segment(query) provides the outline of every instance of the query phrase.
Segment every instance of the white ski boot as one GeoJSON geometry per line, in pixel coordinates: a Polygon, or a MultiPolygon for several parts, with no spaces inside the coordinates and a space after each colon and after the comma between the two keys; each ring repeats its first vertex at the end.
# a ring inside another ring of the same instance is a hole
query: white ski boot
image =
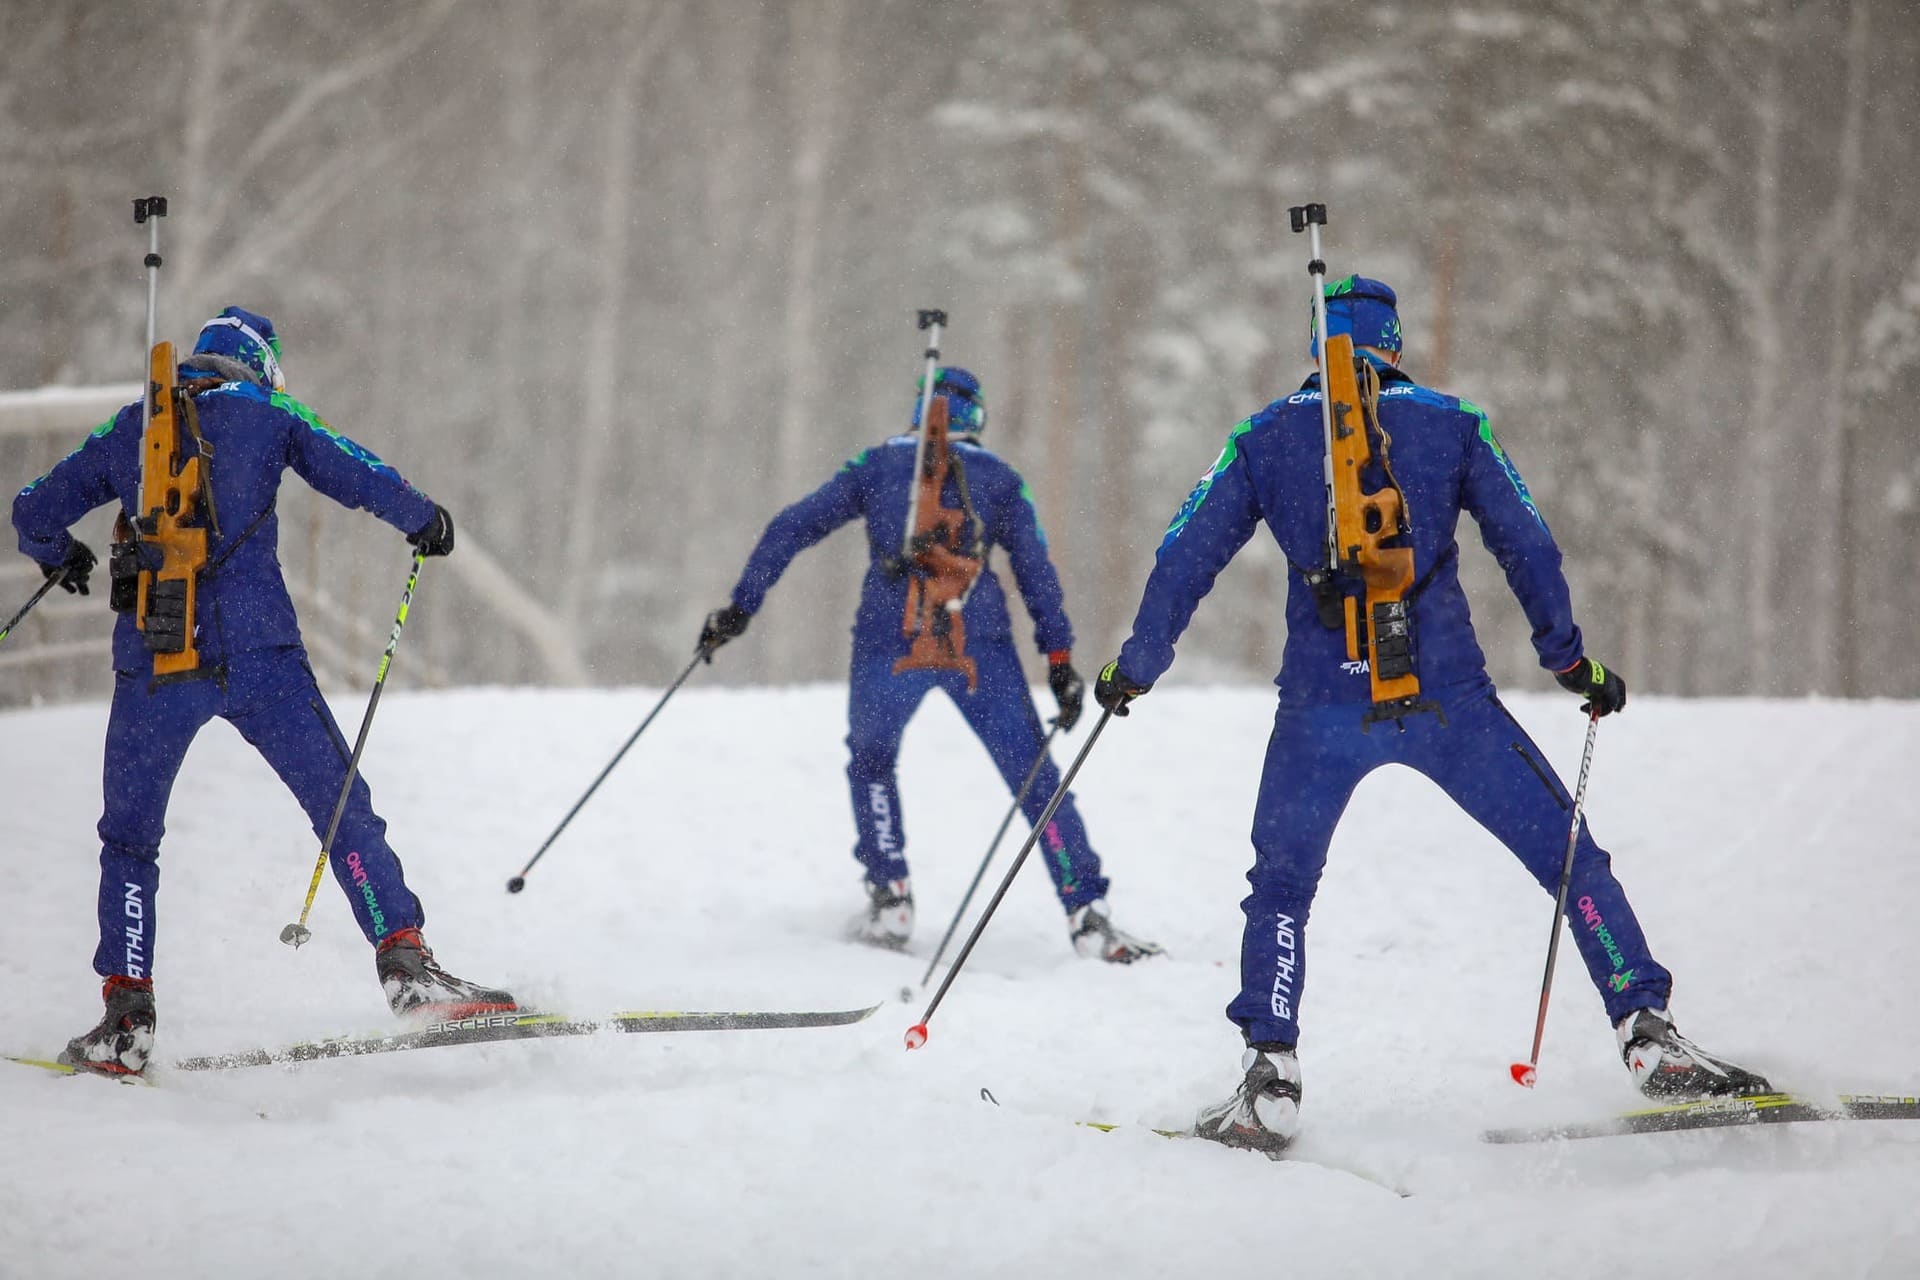
{"type": "Polygon", "coordinates": [[[1640,1009],[1620,1020],[1615,1029],[1622,1056],[1640,1091],[1651,1099],[1681,1100],[1711,1096],[1735,1096],[1771,1093],[1773,1088],[1763,1076],[1706,1053],[1679,1034],[1667,1009],[1640,1009]]]}
{"type": "Polygon", "coordinates": [[[865,915],[854,922],[852,933],[855,940],[885,949],[904,950],[912,933],[915,915],[914,901],[908,879],[900,879],[881,884],[865,881],[868,903],[865,915]]]}
{"type": "Polygon", "coordinates": [[[1302,1093],[1301,1074],[1294,1046],[1273,1043],[1249,1046],[1243,1057],[1244,1078],[1235,1093],[1224,1102],[1202,1109],[1194,1127],[1195,1136],[1279,1158],[1297,1134],[1302,1093]]]}
{"type": "Polygon", "coordinates": [[[1128,964],[1149,956],[1161,954],[1163,949],[1157,944],[1131,935],[1113,924],[1105,898],[1099,898],[1069,914],[1070,938],[1077,953],[1084,957],[1101,959],[1111,963],[1128,964]]]}

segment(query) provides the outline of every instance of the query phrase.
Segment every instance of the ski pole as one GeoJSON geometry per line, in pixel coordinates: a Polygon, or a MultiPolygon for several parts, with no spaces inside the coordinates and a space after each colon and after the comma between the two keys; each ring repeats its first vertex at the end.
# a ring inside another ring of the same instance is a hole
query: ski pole
{"type": "Polygon", "coordinates": [[[917,1022],[906,1031],[905,1042],[908,1050],[924,1047],[928,1039],[928,1024],[960,971],[1029,854],[1063,802],[1075,777],[1114,713],[1104,709],[1086,743],[1073,761],[1039,819],[1035,823],[1012,864],[931,1001],[917,1022]]]}
{"type": "Polygon", "coordinates": [[[651,710],[530,859],[520,873],[509,879],[506,886],[508,892],[517,894],[524,889],[525,877],[603,782],[680,687],[685,682],[709,651],[703,649],[697,651],[687,666],[669,686],[651,710]]]}
{"type": "Polygon", "coordinates": [[[924,990],[957,928],[972,897],[977,890],[1003,837],[1020,809],[1048,756],[1050,746],[1060,730],[1060,722],[1057,716],[1050,723],[1050,728],[1036,757],[1017,793],[1010,808],[991,841],[987,851],[952,920],[929,964],[920,985],[924,990]]]}
{"type": "Polygon", "coordinates": [[[1591,761],[1594,750],[1600,713],[1593,709],[1590,717],[1579,775],[1574,797],[1568,838],[1559,883],[1530,1059],[1511,1064],[1510,1072],[1515,1082],[1523,1087],[1531,1088],[1535,1086],[1548,1005],[1561,934],[1561,921],[1565,911],[1591,761]]]}
{"type": "Polygon", "coordinates": [[[12,618],[8,620],[4,627],[0,627],[0,642],[4,640],[11,632],[55,586],[60,585],[68,575],[64,565],[45,581],[12,618]]]}
{"type": "Polygon", "coordinates": [[[938,370],[940,332],[947,319],[945,311],[937,309],[919,309],[917,313],[917,325],[920,330],[932,329],[924,355],[926,361],[919,410],[919,426],[901,556],[903,563],[912,560],[914,553],[913,539],[916,526],[918,503],[927,434],[927,420],[938,370]]]}
{"type": "Polygon", "coordinates": [[[310,939],[311,933],[306,924],[344,812],[370,730],[371,725],[409,609],[426,554],[424,550],[416,550],[392,631],[379,665],[369,701],[347,765],[345,778],[327,829],[298,921],[289,924],[280,933],[280,940],[296,949],[310,939]]]}

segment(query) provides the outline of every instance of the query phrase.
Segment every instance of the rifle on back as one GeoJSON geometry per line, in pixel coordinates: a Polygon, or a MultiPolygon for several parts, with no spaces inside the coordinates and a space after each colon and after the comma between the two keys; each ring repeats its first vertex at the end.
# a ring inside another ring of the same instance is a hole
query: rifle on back
{"type": "Polygon", "coordinates": [[[155,682],[194,677],[201,659],[194,641],[198,577],[208,558],[209,533],[218,532],[207,468],[213,450],[200,434],[192,396],[198,383],[179,384],[173,343],[154,341],[158,267],[158,220],[167,213],[165,197],[150,197],[134,200],[136,223],[149,223],[151,240],[145,263],[149,276],[148,327],[148,366],[142,416],[140,504],[122,547],[131,547],[139,565],[134,606],[136,622],[154,656],[155,682]]]}
{"type": "Polygon", "coordinates": [[[950,471],[956,478],[966,503],[965,465],[951,449],[947,401],[936,393],[939,328],[945,321],[944,311],[920,310],[919,327],[933,330],[927,348],[921,400],[921,429],[901,559],[909,575],[901,634],[911,639],[909,653],[895,662],[893,673],[924,669],[964,671],[970,692],[977,688],[977,665],[965,652],[964,604],[985,562],[980,552],[977,518],[971,510],[956,510],[942,505],[942,496],[950,471]]]}
{"type": "Polygon", "coordinates": [[[1324,204],[1310,204],[1289,209],[1293,231],[1310,230],[1315,333],[1319,337],[1327,504],[1327,559],[1325,569],[1307,574],[1323,624],[1345,630],[1348,661],[1366,660],[1373,704],[1365,722],[1398,718],[1438,706],[1420,698],[1409,598],[1416,579],[1409,512],[1389,461],[1391,442],[1378,414],[1379,377],[1370,361],[1355,351],[1351,334],[1328,335],[1324,278],[1327,267],[1320,255],[1318,227],[1327,223],[1324,204]],[[1363,589],[1357,596],[1342,581],[1358,579],[1363,589]]]}

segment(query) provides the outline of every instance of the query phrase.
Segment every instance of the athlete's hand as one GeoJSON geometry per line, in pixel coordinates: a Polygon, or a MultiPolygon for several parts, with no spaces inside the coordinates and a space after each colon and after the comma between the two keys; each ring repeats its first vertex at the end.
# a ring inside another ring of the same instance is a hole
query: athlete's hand
{"type": "Polygon", "coordinates": [[[1055,656],[1049,666],[1048,683],[1059,708],[1058,723],[1062,732],[1071,732],[1082,715],[1085,689],[1084,682],[1074,669],[1068,656],[1063,653],[1055,656]]]}
{"type": "Polygon", "coordinates": [[[710,664],[715,651],[727,642],[745,633],[751,616],[732,602],[724,607],[709,614],[703,625],[696,652],[710,664]]]}
{"type": "Polygon", "coordinates": [[[1116,660],[1106,665],[1099,675],[1095,688],[1095,699],[1102,708],[1114,715],[1123,717],[1129,714],[1128,705],[1131,701],[1149,692],[1152,686],[1139,684],[1119,673],[1116,660]]]}
{"type": "Polygon", "coordinates": [[[1595,717],[1601,717],[1623,709],[1627,698],[1626,683],[1617,673],[1591,658],[1582,657],[1577,663],[1555,675],[1557,682],[1566,690],[1587,699],[1581,709],[1595,717]]]}
{"type": "Polygon", "coordinates": [[[44,578],[51,579],[65,572],[59,583],[68,594],[90,595],[89,576],[97,562],[97,557],[86,544],[77,539],[70,539],[68,550],[61,563],[53,566],[40,565],[44,578]]]}
{"type": "Polygon", "coordinates": [[[454,549],[455,536],[453,522],[449,512],[436,502],[434,514],[423,527],[407,537],[409,542],[425,557],[448,556],[454,549]]]}

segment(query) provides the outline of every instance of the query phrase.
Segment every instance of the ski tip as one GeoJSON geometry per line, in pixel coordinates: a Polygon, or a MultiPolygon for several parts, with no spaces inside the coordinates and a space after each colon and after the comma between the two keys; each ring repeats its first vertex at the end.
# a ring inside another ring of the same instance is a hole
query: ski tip
{"type": "Polygon", "coordinates": [[[905,1044],[907,1051],[915,1050],[924,1046],[928,1040],[928,1030],[924,1022],[910,1026],[905,1035],[905,1044]]]}
{"type": "Polygon", "coordinates": [[[1510,1073],[1515,1083],[1522,1087],[1532,1089],[1537,1083],[1537,1069],[1533,1063],[1513,1063],[1510,1068],[1510,1073]]]}
{"type": "Polygon", "coordinates": [[[525,881],[523,876],[517,875],[508,880],[506,884],[507,891],[511,894],[518,894],[525,888],[525,881]]]}

